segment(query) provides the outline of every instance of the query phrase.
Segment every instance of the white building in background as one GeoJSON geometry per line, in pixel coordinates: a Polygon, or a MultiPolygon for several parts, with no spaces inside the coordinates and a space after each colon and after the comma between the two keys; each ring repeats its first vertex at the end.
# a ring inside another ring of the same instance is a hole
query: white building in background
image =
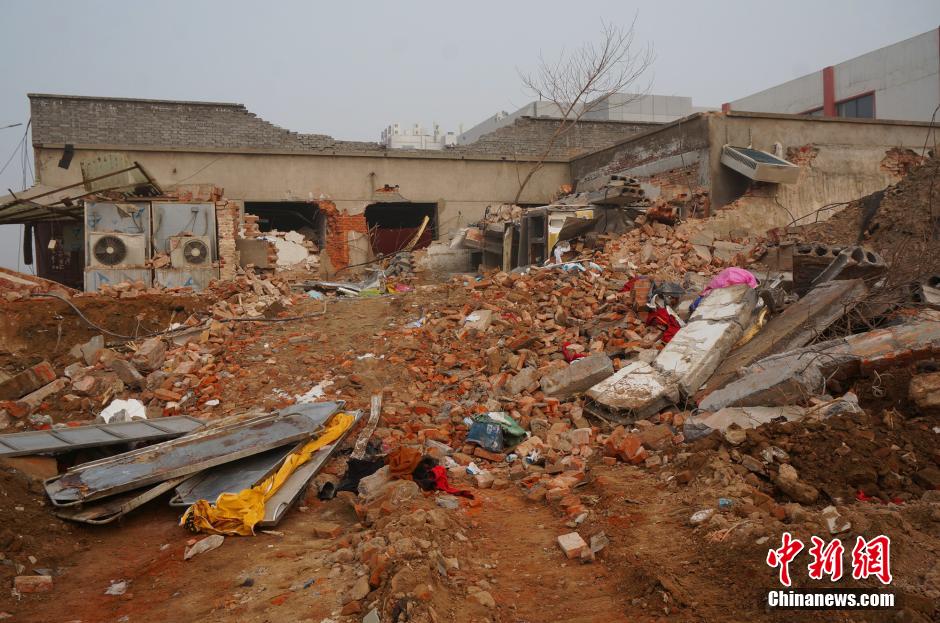
{"type": "Polygon", "coordinates": [[[940,101],[940,28],[927,32],[759,92],[724,104],[722,110],[800,114],[835,117],[876,118],[889,120],[930,121],[940,101]]]}
{"type": "Polygon", "coordinates": [[[438,124],[434,123],[432,133],[428,134],[420,124],[415,124],[409,129],[403,129],[400,123],[395,123],[382,131],[380,142],[388,148],[395,149],[441,150],[449,146],[457,145],[457,135],[453,132],[441,133],[438,124]]]}
{"type": "MultiPolygon", "coordinates": [[[[581,119],[595,121],[614,121],[648,123],[667,123],[689,115],[693,113],[712,109],[692,106],[691,97],[639,94],[618,93],[592,107],[581,119]]],[[[533,101],[511,113],[501,111],[459,135],[457,143],[462,145],[475,142],[482,136],[513,123],[520,117],[561,118],[564,113],[555,103],[544,101],[533,101]]]]}

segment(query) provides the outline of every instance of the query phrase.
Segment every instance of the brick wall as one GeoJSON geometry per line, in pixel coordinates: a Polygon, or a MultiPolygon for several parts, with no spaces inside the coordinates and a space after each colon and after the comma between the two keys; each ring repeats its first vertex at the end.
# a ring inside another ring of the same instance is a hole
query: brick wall
{"type": "Polygon", "coordinates": [[[237,201],[216,200],[216,212],[218,247],[220,270],[220,279],[229,280],[235,277],[239,263],[239,254],[235,242],[238,235],[242,204],[237,201]]]}
{"type": "MultiPolygon", "coordinates": [[[[499,129],[459,149],[471,153],[482,153],[498,155],[529,156],[541,155],[561,121],[557,119],[523,117],[516,120],[513,124],[499,129]]],[[[630,136],[647,130],[660,124],[604,121],[580,121],[557,140],[550,153],[551,158],[567,158],[606,148],[630,136]]]]}
{"type": "Polygon", "coordinates": [[[924,162],[925,158],[910,149],[900,148],[896,147],[887,151],[885,157],[881,160],[880,168],[884,171],[888,172],[899,179],[906,176],[914,168],[924,162]]]}
{"type": "MultiPolygon", "coordinates": [[[[342,152],[406,153],[427,157],[442,157],[442,151],[389,150],[380,143],[337,140],[327,135],[295,133],[258,118],[241,104],[44,95],[30,94],[33,144],[56,145],[60,144],[223,149],[266,149],[297,153],[342,152]]],[[[455,158],[476,155],[515,157],[540,156],[560,122],[556,119],[523,117],[512,124],[482,137],[473,144],[446,149],[443,155],[455,158]]],[[[607,147],[631,135],[649,129],[657,124],[603,121],[581,121],[556,142],[550,155],[552,159],[563,159],[607,147]]]]}
{"type": "Polygon", "coordinates": [[[354,232],[367,235],[368,227],[364,213],[351,215],[345,211],[340,211],[333,202],[321,200],[318,204],[326,219],[325,250],[329,258],[331,266],[334,271],[349,265],[350,254],[348,240],[348,232],[354,232]]]}
{"type": "Polygon", "coordinates": [[[819,149],[810,143],[805,145],[788,147],[786,151],[786,160],[798,166],[811,166],[813,162],[819,153],[819,149]]]}
{"type": "Polygon", "coordinates": [[[338,147],[380,149],[379,143],[339,142],[326,135],[297,133],[281,128],[258,117],[240,104],[38,95],[30,95],[33,144],[111,145],[273,149],[303,152],[326,150],[338,147]]]}
{"type": "Polygon", "coordinates": [[[698,163],[673,169],[656,174],[641,180],[658,187],[661,193],[660,198],[666,201],[676,199],[687,200],[699,193],[707,192],[707,188],[700,184],[698,163]]]}

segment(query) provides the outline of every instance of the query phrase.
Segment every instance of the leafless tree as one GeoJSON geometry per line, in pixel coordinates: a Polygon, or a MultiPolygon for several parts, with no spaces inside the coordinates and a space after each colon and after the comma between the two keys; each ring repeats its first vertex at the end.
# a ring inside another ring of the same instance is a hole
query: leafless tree
{"type": "Polygon", "coordinates": [[[542,151],[521,182],[513,203],[518,203],[525,188],[537,172],[543,167],[559,140],[571,131],[582,118],[606,104],[616,93],[630,93],[627,99],[616,104],[622,107],[642,96],[648,89],[648,85],[637,89],[637,83],[651,66],[654,56],[651,45],[637,46],[635,42],[636,15],[627,27],[604,22],[598,40],[590,42],[571,52],[564,52],[553,62],[541,57],[537,69],[531,73],[520,73],[524,87],[540,100],[553,104],[559,111],[559,122],[542,151]]]}

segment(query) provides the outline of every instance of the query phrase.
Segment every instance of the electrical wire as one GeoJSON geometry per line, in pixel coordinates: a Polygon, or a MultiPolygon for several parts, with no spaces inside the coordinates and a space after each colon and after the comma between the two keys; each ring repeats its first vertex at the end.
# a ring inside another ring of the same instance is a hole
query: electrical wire
{"type": "Polygon", "coordinates": [[[9,158],[0,170],[1,175],[7,168],[14,158],[26,144],[26,140],[31,122],[31,118],[27,123],[26,129],[23,135],[19,141],[11,154],[9,158]]]}

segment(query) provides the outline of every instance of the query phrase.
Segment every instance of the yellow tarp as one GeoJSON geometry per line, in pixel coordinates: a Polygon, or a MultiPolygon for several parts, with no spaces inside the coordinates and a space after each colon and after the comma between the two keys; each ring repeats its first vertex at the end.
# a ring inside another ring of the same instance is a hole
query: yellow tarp
{"type": "Polygon", "coordinates": [[[352,415],[340,412],[334,415],[325,429],[317,438],[310,441],[304,447],[288,456],[278,471],[254,487],[244,490],[239,493],[224,493],[219,496],[214,505],[206,500],[199,500],[186,511],[180,521],[180,525],[185,526],[195,532],[228,535],[253,535],[255,525],[263,519],[265,511],[265,504],[278,490],[297,468],[306,463],[317,450],[337,440],[356,421],[352,415]]]}

